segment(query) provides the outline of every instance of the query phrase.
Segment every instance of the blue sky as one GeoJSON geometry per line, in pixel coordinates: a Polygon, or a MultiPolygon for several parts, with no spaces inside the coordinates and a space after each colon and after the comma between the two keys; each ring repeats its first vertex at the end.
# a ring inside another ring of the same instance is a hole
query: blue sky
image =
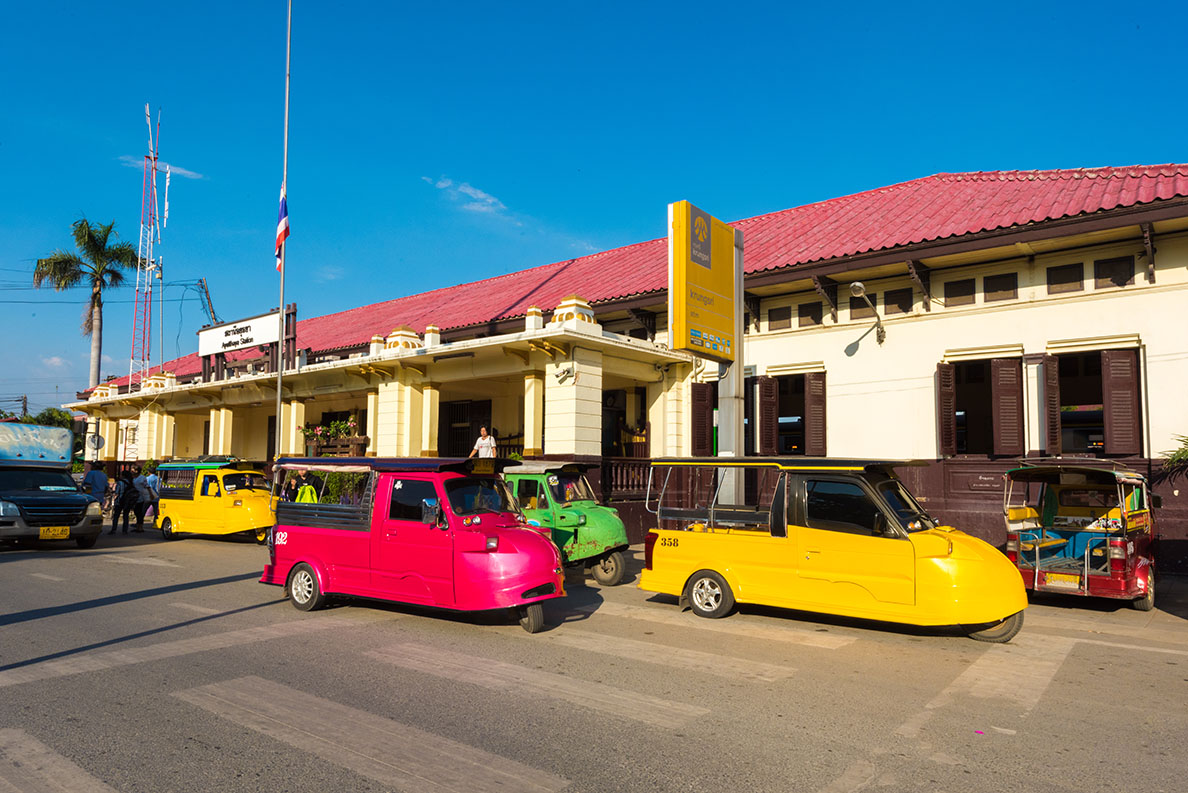
{"type": "MultiPolygon", "coordinates": [[[[876,3],[818,4],[322,3],[297,0],[294,17],[289,176],[290,237],[286,297],[307,317],[663,236],[666,203],[686,198],[727,221],[947,171],[1060,168],[1186,162],[1181,39],[1188,20],[1182,3],[876,3]]],[[[268,311],[278,302],[272,247],[282,166],[285,3],[46,3],[13,5],[0,32],[0,79],[5,87],[0,121],[0,304],[8,339],[0,348],[0,399],[28,393],[32,408],[60,404],[86,385],[89,341],[78,333],[85,293],[29,289],[35,260],[59,247],[71,249],[70,224],[81,216],[116,223],[122,238],[135,243],[139,224],[146,101],[161,112],[161,158],[173,166],[169,222],[160,247],[168,283],[207,278],[217,312],[228,320],[268,311]]],[[[166,286],[165,356],[192,353],[204,317],[192,291],[166,286]]],[[[131,343],[132,289],[106,297],[103,374],[127,374],[131,343]]]]}

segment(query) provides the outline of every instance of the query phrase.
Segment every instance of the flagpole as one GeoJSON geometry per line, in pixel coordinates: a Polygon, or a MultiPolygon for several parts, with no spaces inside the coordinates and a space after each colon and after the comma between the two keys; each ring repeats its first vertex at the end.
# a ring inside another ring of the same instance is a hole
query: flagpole
{"type": "MultiPolygon", "coordinates": [[[[277,383],[274,459],[278,459],[281,453],[283,432],[282,411],[282,396],[283,374],[285,363],[285,321],[286,317],[284,292],[285,278],[285,250],[287,246],[282,243],[280,250],[280,269],[277,363],[277,383]]],[[[284,128],[284,146],[281,199],[287,195],[287,171],[289,124],[291,40],[292,0],[289,0],[286,55],[285,105],[284,128]]]]}

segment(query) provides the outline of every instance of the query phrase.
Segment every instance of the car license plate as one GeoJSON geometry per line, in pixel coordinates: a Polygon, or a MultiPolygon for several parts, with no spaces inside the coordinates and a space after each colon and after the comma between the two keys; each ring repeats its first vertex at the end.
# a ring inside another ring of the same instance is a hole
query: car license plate
{"type": "Polygon", "coordinates": [[[50,539],[67,539],[70,535],[70,526],[48,526],[39,528],[39,539],[45,540],[50,539]]]}
{"type": "Polygon", "coordinates": [[[1047,573],[1045,577],[1045,584],[1052,587],[1080,589],[1080,576],[1075,574],[1047,573]]]}

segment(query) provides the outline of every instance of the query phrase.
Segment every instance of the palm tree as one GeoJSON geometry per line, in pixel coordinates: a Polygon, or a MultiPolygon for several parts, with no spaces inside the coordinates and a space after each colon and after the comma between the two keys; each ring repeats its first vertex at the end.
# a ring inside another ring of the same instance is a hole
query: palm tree
{"type": "Polygon", "coordinates": [[[92,292],[83,316],[82,334],[91,336],[89,387],[95,387],[99,382],[102,351],[102,294],[104,289],[119,287],[124,283],[123,269],[134,269],[137,265],[137,251],[129,242],[108,242],[112,236],[119,236],[113,231],[114,223],[92,225],[83,217],[71,225],[78,254],[58,249],[46,258],[38,259],[33,277],[33,286],[40,287],[46,282],[57,291],[71,288],[88,281],[92,292]]]}

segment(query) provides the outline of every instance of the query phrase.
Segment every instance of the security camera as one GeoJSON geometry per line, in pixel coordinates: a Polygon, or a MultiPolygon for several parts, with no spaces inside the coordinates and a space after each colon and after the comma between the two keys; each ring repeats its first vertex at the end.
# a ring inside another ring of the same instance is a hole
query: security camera
{"type": "Polygon", "coordinates": [[[574,372],[572,367],[568,367],[566,368],[560,369],[554,374],[558,383],[563,383],[571,377],[573,376],[574,372]]]}

